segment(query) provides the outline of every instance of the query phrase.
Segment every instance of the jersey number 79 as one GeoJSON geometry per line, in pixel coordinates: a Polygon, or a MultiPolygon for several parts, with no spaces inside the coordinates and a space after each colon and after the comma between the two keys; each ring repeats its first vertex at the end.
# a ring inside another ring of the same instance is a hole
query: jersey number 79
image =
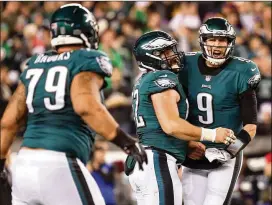
{"type": "MultiPolygon", "coordinates": [[[[64,101],[66,80],[68,71],[67,67],[61,66],[56,66],[49,69],[46,77],[45,86],[45,91],[49,93],[55,93],[55,103],[50,102],[50,97],[45,97],[44,100],[44,104],[46,109],[51,110],[57,110],[62,109],[65,105],[64,101]],[[55,78],[58,76],[58,79],[55,78]]],[[[28,86],[28,90],[26,102],[29,112],[29,113],[33,113],[34,111],[33,104],[33,100],[36,87],[44,71],[44,69],[39,68],[37,69],[29,69],[26,74],[26,79],[30,79],[29,85],[28,86]]]]}

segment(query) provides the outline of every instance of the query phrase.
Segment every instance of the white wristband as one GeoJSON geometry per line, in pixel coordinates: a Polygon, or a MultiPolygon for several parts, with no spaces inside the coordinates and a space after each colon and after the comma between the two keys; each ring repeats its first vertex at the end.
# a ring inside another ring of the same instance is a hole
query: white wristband
{"type": "Polygon", "coordinates": [[[201,137],[200,141],[209,141],[214,142],[216,138],[216,129],[212,129],[202,128],[201,137]]]}

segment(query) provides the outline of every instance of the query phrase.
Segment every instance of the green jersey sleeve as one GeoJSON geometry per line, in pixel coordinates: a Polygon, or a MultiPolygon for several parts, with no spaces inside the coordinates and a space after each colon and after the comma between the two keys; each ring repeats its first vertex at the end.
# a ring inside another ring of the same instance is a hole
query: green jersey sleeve
{"type": "Polygon", "coordinates": [[[38,57],[37,56],[36,54],[35,56],[31,57],[26,61],[23,72],[21,73],[19,78],[21,82],[25,85],[26,83],[26,75],[27,69],[28,69],[30,64],[33,60],[34,57],[38,57]]]}
{"type": "Polygon", "coordinates": [[[147,91],[149,95],[162,92],[169,89],[175,89],[178,85],[178,80],[177,75],[169,71],[157,71],[153,73],[152,73],[148,80],[149,86],[148,84],[148,89],[147,91]]]}
{"type": "Polygon", "coordinates": [[[261,79],[261,76],[258,68],[256,64],[251,61],[246,61],[244,65],[245,68],[243,70],[240,74],[239,80],[239,84],[238,88],[239,90],[239,94],[240,94],[249,89],[256,89],[261,79]]]}
{"type": "Polygon", "coordinates": [[[77,50],[78,55],[77,59],[73,62],[75,63],[74,68],[76,69],[73,69],[72,74],[75,75],[80,72],[88,71],[96,73],[102,76],[103,77],[110,77],[112,74],[112,65],[110,60],[107,55],[103,52],[95,50],[87,49],[77,50]]]}

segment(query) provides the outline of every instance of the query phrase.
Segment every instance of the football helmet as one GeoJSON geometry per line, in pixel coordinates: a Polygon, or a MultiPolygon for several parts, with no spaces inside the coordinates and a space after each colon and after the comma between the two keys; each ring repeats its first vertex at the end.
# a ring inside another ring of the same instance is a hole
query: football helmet
{"type": "Polygon", "coordinates": [[[175,39],[165,32],[157,30],[159,31],[154,31],[148,32],[142,35],[136,42],[133,49],[133,53],[137,61],[140,70],[153,70],[151,71],[167,69],[176,72],[183,68],[184,63],[183,62],[184,57],[184,53],[178,51],[177,46],[177,42],[175,39]]]}
{"type": "Polygon", "coordinates": [[[91,12],[86,8],[79,4],[74,3],[68,4],[62,6],[57,10],[53,14],[51,19],[50,26],[52,36],[51,45],[55,47],[63,45],[78,44],[82,44],[87,47],[93,49],[98,49],[98,44],[99,40],[98,33],[98,25],[95,18],[91,12]]]}
{"type": "Polygon", "coordinates": [[[226,19],[218,17],[212,17],[214,18],[210,18],[204,22],[201,26],[199,30],[199,42],[203,57],[212,64],[215,65],[220,65],[224,63],[230,56],[233,50],[235,45],[236,33],[234,29],[229,23],[226,19]],[[215,47],[219,48],[223,48],[222,47],[222,46],[212,46],[206,44],[206,40],[212,37],[226,37],[228,41],[228,45],[227,46],[223,46],[225,50],[223,57],[224,58],[214,58],[213,55],[213,51],[215,47]],[[210,53],[209,55],[208,47],[212,47],[210,49],[210,53]]]}

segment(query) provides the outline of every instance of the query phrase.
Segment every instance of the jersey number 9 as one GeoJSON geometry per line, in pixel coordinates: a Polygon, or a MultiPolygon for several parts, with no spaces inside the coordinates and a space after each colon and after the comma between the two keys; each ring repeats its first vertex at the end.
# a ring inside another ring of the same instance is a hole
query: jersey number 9
{"type": "Polygon", "coordinates": [[[198,116],[198,120],[203,124],[204,124],[208,125],[213,123],[214,119],[213,118],[213,104],[212,106],[213,96],[211,94],[207,93],[200,93],[197,95],[197,99],[198,109],[203,112],[206,112],[206,116],[205,117],[201,115],[198,116]]]}

